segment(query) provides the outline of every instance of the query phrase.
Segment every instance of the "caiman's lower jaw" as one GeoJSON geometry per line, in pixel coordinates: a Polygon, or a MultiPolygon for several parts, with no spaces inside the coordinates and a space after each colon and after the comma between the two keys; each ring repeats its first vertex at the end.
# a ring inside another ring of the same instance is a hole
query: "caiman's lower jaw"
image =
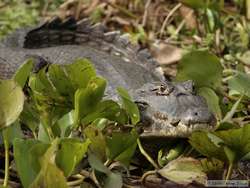
{"type": "Polygon", "coordinates": [[[175,137],[184,138],[188,137],[194,132],[200,130],[213,130],[215,127],[216,119],[210,121],[212,122],[203,122],[189,123],[188,125],[182,122],[183,121],[176,122],[173,124],[170,123],[160,119],[156,119],[158,120],[154,120],[153,124],[152,124],[149,126],[145,127],[144,132],[139,136],[144,137],[167,137],[165,138],[171,137],[175,137]]]}

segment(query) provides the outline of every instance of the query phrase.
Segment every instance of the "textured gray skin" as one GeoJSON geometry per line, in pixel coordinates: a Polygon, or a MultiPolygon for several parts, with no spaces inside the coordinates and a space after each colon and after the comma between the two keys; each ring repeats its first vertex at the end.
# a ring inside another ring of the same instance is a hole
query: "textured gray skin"
{"type": "Polygon", "coordinates": [[[142,136],[146,137],[150,136],[163,137],[188,137],[194,130],[209,129],[213,129],[215,122],[214,115],[209,111],[206,103],[202,97],[196,95],[193,90],[193,83],[190,81],[178,84],[175,84],[165,81],[163,75],[159,72],[159,68],[157,63],[146,50],[140,50],[137,46],[131,45],[126,36],[121,36],[116,32],[106,32],[105,28],[101,25],[92,25],[86,20],[76,23],[72,19],[62,22],[58,19],[54,19],[52,22],[44,24],[34,29],[20,30],[7,37],[0,45],[0,78],[10,78],[22,63],[29,57],[34,57],[38,62],[38,67],[41,58],[49,62],[59,64],[65,64],[73,62],[76,58],[88,58],[95,66],[98,74],[108,80],[109,84],[106,94],[108,98],[117,99],[115,89],[121,86],[129,90],[135,101],[138,105],[142,116],[142,121],[145,126],[142,136]]]}

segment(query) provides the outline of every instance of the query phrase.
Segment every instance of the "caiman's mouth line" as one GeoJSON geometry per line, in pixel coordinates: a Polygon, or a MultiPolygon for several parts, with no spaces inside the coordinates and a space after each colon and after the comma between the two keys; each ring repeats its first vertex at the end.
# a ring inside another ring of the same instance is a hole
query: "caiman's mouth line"
{"type": "Polygon", "coordinates": [[[176,122],[173,124],[162,119],[155,119],[154,117],[154,121],[152,125],[144,130],[144,132],[139,136],[144,137],[180,137],[185,138],[190,136],[194,131],[205,130],[212,130],[214,129],[214,125],[212,122],[211,124],[207,122],[195,122],[197,123],[187,125],[181,121],[176,122]]]}
{"type": "Polygon", "coordinates": [[[208,124],[214,125],[215,123],[213,119],[209,120],[211,121],[205,120],[191,120],[193,119],[188,120],[174,119],[168,118],[168,116],[166,114],[158,112],[157,112],[153,114],[153,121],[157,121],[157,124],[160,120],[162,122],[160,123],[166,124],[166,122],[168,122],[173,126],[175,127],[178,126],[179,123],[185,124],[187,126],[191,126],[197,124],[206,124],[210,125],[208,124]]]}

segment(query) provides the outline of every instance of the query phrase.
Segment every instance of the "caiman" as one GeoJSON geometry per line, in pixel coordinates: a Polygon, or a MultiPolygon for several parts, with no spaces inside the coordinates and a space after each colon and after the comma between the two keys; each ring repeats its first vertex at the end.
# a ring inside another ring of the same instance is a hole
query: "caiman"
{"type": "Polygon", "coordinates": [[[188,81],[180,83],[173,83],[166,80],[160,70],[159,64],[152,57],[148,50],[142,49],[136,45],[130,43],[127,35],[122,35],[118,32],[110,32],[101,24],[97,24],[93,25],[86,19],[77,22],[72,18],[62,21],[58,17],[34,28],[20,29],[7,37],[0,43],[0,77],[3,79],[10,78],[18,68],[27,58],[32,57],[37,60],[38,68],[44,61],[57,64],[67,64],[79,58],[87,58],[94,64],[97,74],[107,79],[109,85],[105,94],[111,98],[116,98],[116,88],[120,86],[126,88],[129,92],[138,106],[141,114],[141,120],[145,126],[144,131],[141,136],[148,137],[186,137],[196,130],[209,130],[214,128],[216,120],[214,115],[208,108],[207,104],[204,98],[196,94],[193,85],[193,81],[188,81]]]}

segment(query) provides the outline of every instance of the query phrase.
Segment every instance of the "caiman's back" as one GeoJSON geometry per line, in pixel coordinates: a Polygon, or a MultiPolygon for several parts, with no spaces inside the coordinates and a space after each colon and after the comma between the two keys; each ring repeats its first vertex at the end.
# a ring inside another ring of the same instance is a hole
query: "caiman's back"
{"type": "Polygon", "coordinates": [[[2,43],[0,49],[0,78],[10,78],[17,69],[27,58],[32,57],[45,60],[52,63],[61,64],[71,63],[78,58],[88,58],[95,66],[98,74],[104,77],[109,81],[110,90],[120,86],[130,89],[135,89],[140,87],[147,82],[158,81],[162,79],[160,74],[156,73],[157,64],[146,50],[139,50],[137,46],[132,46],[126,36],[122,36],[117,32],[106,32],[105,27],[100,24],[92,26],[87,19],[77,23],[73,19],[69,19],[64,22],[57,18],[50,22],[28,31],[20,30],[6,38],[2,43]]]}

